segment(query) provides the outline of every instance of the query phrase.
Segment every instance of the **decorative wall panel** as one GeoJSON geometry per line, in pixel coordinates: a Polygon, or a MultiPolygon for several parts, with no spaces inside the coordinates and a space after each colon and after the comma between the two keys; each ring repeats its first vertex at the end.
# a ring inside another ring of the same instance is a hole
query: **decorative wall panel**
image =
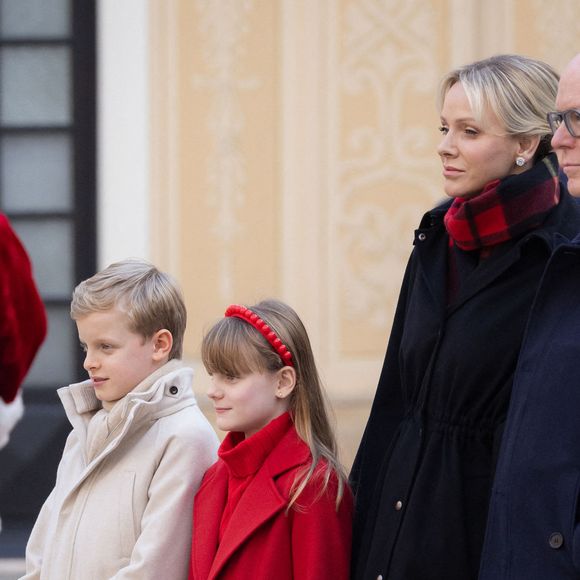
{"type": "Polygon", "coordinates": [[[438,160],[435,151],[438,124],[434,97],[441,67],[440,57],[442,20],[436,3],[359,0],[343,2],[334,45],[338,53],[338,67],[332,80],[337,84],[331,88],[338,100],[336,127],[339,145],[333,165],[336,190],[329,193],[336,221],[332,225],[331,246],[335,253],[332,287],[338,292],[334,317],[337,355],[341,357],[362,355],[375,356],[385,348],[384,335],[390,324],[405,262],[410,252],[413,232],[421,215],[441,196],[438,160]]]}
{"type": "Polygon", "coordinates": [[[186,349],[190,357],[196,354],[203,329],[221,315],[228,304],[234,302],[251,302],[279,293],[278,255],[279,245],[278,129],[278,60],[276,3],[247,0],[196,0],[182,4],[181,16],[179,97],[180,101],[179,159],[182,203],[180,216],[181,276],[188,301],[190,320],[186,349]]]}
{"type": "Polygon", "coordinates": [[[518,18],[515,23],[515,33],[519,51],[545,60],[561,71],[568,61],[580,51],[580,3],[576,0],[559,0],[555,3],[548,0],[533,0],[529,2],[522,0],[516,0],[518,18]]]}

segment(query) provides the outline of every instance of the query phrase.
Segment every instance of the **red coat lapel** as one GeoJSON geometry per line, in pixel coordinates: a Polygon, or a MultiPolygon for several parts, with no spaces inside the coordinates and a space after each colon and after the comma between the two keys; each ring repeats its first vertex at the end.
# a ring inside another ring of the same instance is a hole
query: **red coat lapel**
{"type": "Polygon", "coordinates": [[[244,493],[234,512],[217,551],[210,573],[209,578],[212,579],[216,577],[227,561],[235,552],[243,542],[247,540],[258,527],[284,509],[288,502],[278,491],[272,478],[264,472],[260,471],[244,493]]]}
{"type": "Polygon", "coordinates": [[[219,462],[215,467],[215,475],[204,482],[196,497],[195,516],[197,523],[193,525],[200,531],[194,543],[193,564],[196,578],[216,578],[231,557],[254,532],[267,521],[287,507],[289,489],[279,489],[275,480],[283,473],[307,462],[310,456],[309,449],[298,437],[293,427],[272,451],[244,493],[233,514],[227,529],[218,548],[219,528],[227,494],[227,467],[219,462]]]}

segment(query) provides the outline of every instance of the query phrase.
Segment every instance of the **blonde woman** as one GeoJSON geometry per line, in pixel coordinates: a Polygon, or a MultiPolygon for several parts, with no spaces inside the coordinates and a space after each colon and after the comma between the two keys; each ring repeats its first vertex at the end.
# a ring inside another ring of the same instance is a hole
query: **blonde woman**
{"type": "Polygon", "coordinates": [[[516,55],[500,55],[453,70],[442,81],[440,95],[441,141],[437,150],[442,163],[443,189],[451,199],[426,214],[415,233],[414,248],[406,272],[387,353],[371,414],[350,476],[356,499],[353,578],[400,580],[477,580],[492,487],[503,459],[500,451],[519,351],[526,334],[526,325],[538,286],[558,234],[572,237],[580,228],[580,211],[558,178],[557,159],[551,151],[547,112],[554,110],[559,76],[546,63],[516,55]]]}

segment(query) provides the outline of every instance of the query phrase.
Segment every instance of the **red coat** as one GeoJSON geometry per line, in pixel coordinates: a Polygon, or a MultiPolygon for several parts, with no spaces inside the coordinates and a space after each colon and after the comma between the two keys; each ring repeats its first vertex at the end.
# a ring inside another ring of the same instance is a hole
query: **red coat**
{"type": "Polygon", "coordinates": [[[326,577],[335,580],[348,580],[350,564],[352,513],[352,495],[347,488],[337,512],[335,507],[336,481],[330,483],[324,495],[319,497],[320,479],[310,482],[298,499],[299,508],[286,511],[291,488],[297,473],[310,459],[309,448],[300,440],[293,426],[268,456],[245,491],[235,509],[221,542],[218,546],[220,522],[227,499],[228,469],[221,459],[209,469],[195,498],[190,580],[319,580],[326,577]]]}
{"type": "Polygon", "coordinates": [[[0,362],[0,398],[8,404],[13,401],[26,374],[35,357],[36,353],[46,334],[47,323],[44,307],[33,280],[30,262],[25,250],[10,225],[6,216],[0,214],[0,362]]]}

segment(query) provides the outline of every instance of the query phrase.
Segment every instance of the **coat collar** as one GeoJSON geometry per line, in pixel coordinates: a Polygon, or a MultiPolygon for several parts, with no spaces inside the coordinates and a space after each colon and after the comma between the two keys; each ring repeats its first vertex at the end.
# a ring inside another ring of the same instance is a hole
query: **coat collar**
{"type": "Polygon", "coordinates": [[[559,243],[557,239],[557,231],[567,239],[573,238],[580,230],[580,201],[573,198],[567,191],[565,187],[561,186],[561,197],[559,205],[551,212],[542,226],[531,231],[517,240],[503,244],[497,250],[498,254],[488,262],[483,262],[464,282],[455,302],[446,309],[446,297],[448,246],[448,239],[443,222],[444,216],[452,200],[446,201],[423,216],[419,227],[415,232],[414,244],[417,257],[421,265],[424,280],[435,300],[441,307],[441,313],[449,315],[501,275],[520,259],[523,251],[532,245],[542,248],[548,256],[559,243]]]}
{"type": "Polygon", "coordinates": [[[115,423],[116,431],[106,440],[103,448],[92,461],[88,462],[85,455],[88,424],[97,411],[103,408],[96,396],[89,380],[58,389],[58,393],[68,418],[72,425],[86,460],[86,465],[72,491],[82,483],[126,438],[129,433],[133,432],[146,421],[152,421],[161,417],[172,414],[186,407],[195,405],[196,401],[192,389],[193,370],[187,367],[183,367],[181,361],[170,361],[148,377],[113,407],[109,414],[116,414],[112,419],[115,423]]]}
{"type": "Polygon", "coordinates": [[[216,577],[244,542],[266,522],[286,509],[292,480],[287,486],[279,484],[278,479],[281,475],[308,462],[311,457],[308,447],[297,435],[295,428],[292,426],[267,458],[242,496],[233,514],[221,542],[218,547],[219,528],[227,494],[228,471],[226,465],[220,461],[209,471],[196,497],[194,504],[194,526],[197,532],[192,553],[195,576],[211,579],[216,577]]]}
{"type": "MultiPolygon", "coordinates": [[[[165,384],[175,382],[178,387],[178,394],[182,392],[181,383],[191,386],[193,370],[184,366],[179,360],[174,359],[168,362],[147,377],[130,392],[113,406],[109,414],[124,420],[139,403],[147,403],[158,412],[173,404],[176,396],[163,400],[164,391],[159,389],[161,383],[165,384]]],[[[96,396],[90,380],[63,387],[57,391],[69,420],[74,428],[85,428],[93,415],[103,407],[102,403],[96,396]]]]}

